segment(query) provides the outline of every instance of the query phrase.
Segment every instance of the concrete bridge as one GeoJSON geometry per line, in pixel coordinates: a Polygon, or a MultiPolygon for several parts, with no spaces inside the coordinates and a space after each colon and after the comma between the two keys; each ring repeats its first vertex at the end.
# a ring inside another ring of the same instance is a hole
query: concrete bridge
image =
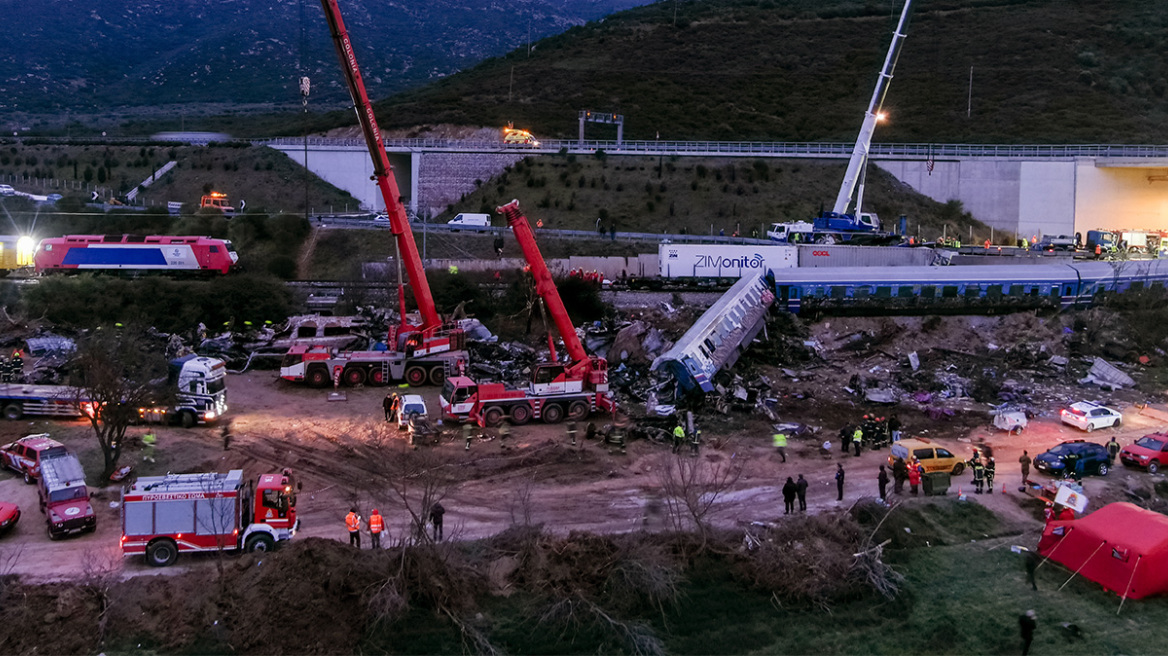
{"type": "MultiPolygon", "coordinates": [[[[1048,145],[872,144],[870,161],[917,191],[939,202],[959,200],[974,217],[998,230],[1021,236],[1071,234],[1099,227],[1168,229],[1168,146],[1114,145],[1048,145]]],[[[562,153],[582,155],[643,156],[844,159],[851,157],[852,143],[621,141],[546,141],[537,146],[486,142],[409,139],[384,141],[404,198],[410,209],[437,212],[515,162],[529,155],[562,153]]],[[[307,143],[308,167],[321,178],[351,193],[368,209],[382,209],[383,203],[372,179],[372,166],[363,140],[310,138],[307,143]]],[[[305,140],[290,138],[256,142],[282,151],[299,164],[304,164],[305,140]]]]}

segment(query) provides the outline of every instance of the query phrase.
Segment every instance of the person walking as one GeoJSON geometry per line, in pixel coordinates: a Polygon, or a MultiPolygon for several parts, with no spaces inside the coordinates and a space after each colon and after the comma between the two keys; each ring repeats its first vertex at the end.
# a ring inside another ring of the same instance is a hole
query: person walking
{"type": "Polygon", "coordinates": [[[360,527],[361,519],[355,507],[351,507],[350,511],[345,517],[344,521],[348,532],[350,546],[354,546],[360,549],[360,527]]]}
{"type": "Polygon", "coordinates": [[[510,425],[508,420],[504,419],[499,426],[498,431],[498,435],[501,449],[505,450],[509,448],[507,441],[510,437],[510,425]]]}
{"type": "Polygon", "coordinates": [[[1110,440],[1106,445],[1109,458],[1109,465],[1114,465],[1115,459],[1119,454],[1121,447],[1113,434],[1110,440]]]}
{"type": "Polygon", "coordinates": [[[838,492],[837,501],[843,501],[843,494],[845,478],[845,472],[842,467],[842,463],[837,463],[837,471],[835,474],[835,478],[838,492]]]}
{"type": "Polygon", "coordinates": [[[371,549],[381,549],[380,535],[384,529],[384,520],[377,509],[372,509],[368,524],[371,537],[371,549]]]}
{"type": "Polygon", "coordinates": [[[143,451],[142,460],[147,462],[154,463],[155,461],[155,451],[157,439],[153,431],[148,431],[141,439],[143,446],[143,451]]]}
{"type": "Polygon", "coordinates": [[[1023,644],[1022,649],[1022,656],[1028,656],[1029,650],[1033,639],[1033,635],[1036,628],[1036,612],[1032,609],[1027,611],[1019,617],[1020,632],[1023,644]]]}
{"type": "Polygon", "coordinates": [[[917,495],[919,486],[921,481],[921,476],[920,465],[915,460],[906,468],[908,469],[907,474],[910,487],[910,493],[913,495],[917,495]]]}
{"type": "Polygon", "coordinates": [[[575,420],[570,419],[567,424],[567,433],[571,446],[577,446],[577,424],[575,420]]]}
{"type": "Polygon", "coordinates": [[[886,500],[886,488],[889,481],[889,478],[883,464],[879,466],[878,480],[877,478],[880,499],[882,502],[886,500]]]}
{"type": "Polygon", "coordinates": [[[463,437],[465,441],[465,450],[469,451],[471,444],[473,440],[473,430],[472,425],[468,422],[469,423],[464,423],[462,427],[463,437]]]}
{"type": "Polygon", "coordinates": [[[797,493],[797,487],[794,481],[791,477],[787,477],[786,483],[782,486],[782,493],[785,505],[784,514],[789,514],[794,511],[794,506],[797,493]]]}
{"type": "Polygon", "coordinates": [[[222,425],[220,433],[221,433],[221,438],[223,442],[223,447],[224,451],[229,450],[230,444],[233,439],[232,430],[232,421],[229,419],[222,425]]]}
{"type": "Polygon", "coordinates": [[[393,402],[393,396],[395,395],[391,392],[386,394],[385,398],[383,400],[383,408],[385,419],[387,422],[392,420],[393,402]]]}
{"type": "MultiPolygon", "coordinates": [[[[701,430],[695,426],[694,430],[690,433],[689,440],[691,450],[690,455],[696,458],[699,454],[701,439],[701,430]]],[[[622,442],[621,446],[623,454],[625,452],[624,447],[624,443],[622,442]]]]}
{"type": "Polygon", "coordinates": [[[673,430],[672,436],[673,436],[672,452],[675,454],[679,452],[684,440],[685,434],[685,430],[680,420],[673,430]]]}
{"type": "Polygon", "coordinates": [[[897,457],[892,466],[894,486],[893,494],[902,494],[904,484],[908,477],[908,468],[903,458],[897,457]]]}
{"type": "Polygon", "coordinates": [[[1021,468],[1023,486],[1028,482],[1028,476],[1030,472],[1030,467],[1032,460],[1029,456],[1027,451],[1025,449],[1020,457],[1019,461],[1021,468]]]}
{"type": "Polygon", "coordinates": [[[848,452],[852,434],[852,428],[846,425],[840,429],[839,436],[841,443],[842,454],[847,455],[848,452]]]}
{"type": "Polygon", "coordinates": [[[799,474],[796,483],[796,491],[799,504],[799,510],[804,513],[807,509],[806,494],[808,487],[808,483],[802,474],[799,474]]]}
{"type": "Polygon", "coordinates": [[[995,459],[991,456],[987,458],[985,465],[985,474],[986,486],[989,494],[993,494],[996,465],[995,459]]]}
{"type": "Polygon", "coordinates": [[[782,458],[782,462],[786,463],[786,457],[785,453],[787,445],[787,435],[780,431],[776,431],[772,437],[773,445],[777,452],[782,458]]]}
{"type": "Polygon", "coordinates": [[[1041,562],[1041,557],[1036,551],[1030,550],[1025,551],[1025,560],[1024,564],[1027,576],[1027,581],[1032,587],[1033,591],[1037,591],[1036,578],[1036,571],[1041,562]]]}
{"type": "Polygon", "coordinates": [[[433,526],[434,541],[443,541],[443,519],[445,510],[440,502],[435,502],[431,508],[429,518],[433,526]]]}
{"type": "Polygon", "coordinates": [[[853,432],[852,437],[852,442],[854,449],[854,455],[859,458],[861,449],[861,444],[864,436],[864,432],[862,426],[857,426],[853,432]]]}

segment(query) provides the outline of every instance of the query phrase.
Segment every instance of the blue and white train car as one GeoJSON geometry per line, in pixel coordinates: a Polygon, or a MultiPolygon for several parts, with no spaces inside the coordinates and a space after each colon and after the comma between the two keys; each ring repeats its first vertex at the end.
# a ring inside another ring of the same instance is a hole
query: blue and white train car
{"type": "Polygon", "coordinates": [[[652,370],[670,372],[678,382],[681,392],[701,391],[714,392],[713,377],[721,368],[732,366],[764,326],[767,313],[774,300],[771,280],[760,275],[750,275],[742,278],[699,318],[691,328],[667,351],[655,359],[651,366],[652,370]]]}
{"type": "Polygon", "coordinates": [[[1168,285],[1168,261],[1142,260],[1138,261],[1078,262],[1065,264],[1022,266],[998,265],[970,267],[857,267],[822,269],[784,269],[772,271],[777,307],[788,312],[801,314],[884,313],[892,314],[997,311],[1037,308],[1065,308],[1093,304],[1102,292],[1123,292],[1168,285]]]}

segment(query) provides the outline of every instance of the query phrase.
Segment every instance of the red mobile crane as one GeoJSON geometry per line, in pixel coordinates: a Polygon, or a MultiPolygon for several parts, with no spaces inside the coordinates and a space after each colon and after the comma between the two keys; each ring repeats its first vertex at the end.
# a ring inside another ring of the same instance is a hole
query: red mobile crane
{"type": "Polygon", "coordinates": [[[582,419],[594,411],[612,411],[616,406],[609,393],[606,359],[588,355],[581,343],[536,242],[531,226],[520,211],[518,201],[513,201],[497,209],[507,220],[523,252],[535,284],[535,290],[547,307],[572,361],[568,364],[559,364],[552,336],[549,332],[549,361],[536,366],[528,389],[508,389],[501,383],[479,384],[464,375],[446,379],[440,398],[443,416],[455,419],[467,419],[481,425],[496,426],[507,416],[513,424],[523,424],[534,418],[549,423],[558,423],[566,416],[574,420],[582,419]]]}
{"type": "Polygon", "coordinates": [[[306,381],[315,386],[323,386],[331,380],[357,385],[366,382],[381,384],[403,379],[415,386],[429,382],[438,386],[448,374],[462,370],[468,360],[463,330],[444,325],[436,309],[409,221],[362,78],[349,35],[344,25],[337,0],[321,0],[357,117],[372,159],[375,180],[381,191],[398,251],[400,326],[389,326],[387,337],[388,351],[335,352],[323,346],[295,347],[286,354],[281,366],[281,378],[294,381],[306,381]],[[421,316],[421,325],[411,325],[407,319],[404,290],[400,277],[400,268],[403,263],[421,316]]]}

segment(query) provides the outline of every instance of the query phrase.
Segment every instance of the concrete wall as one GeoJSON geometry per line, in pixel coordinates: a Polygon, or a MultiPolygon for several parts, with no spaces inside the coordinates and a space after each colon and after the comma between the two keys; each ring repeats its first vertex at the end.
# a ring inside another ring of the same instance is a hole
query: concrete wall
{"type": "Polygon", "coordinates": [[[1089,230],[1098,228],[1115,229],[1147,229],[1168,230],[1168,167],[1127,168],[1112,166],[1097,166],[1096,160],[1085,158],[1077,162],[1075,195],[1077,199],[1075,219],[1075,230],[1084,234],[1089,230]]]}

